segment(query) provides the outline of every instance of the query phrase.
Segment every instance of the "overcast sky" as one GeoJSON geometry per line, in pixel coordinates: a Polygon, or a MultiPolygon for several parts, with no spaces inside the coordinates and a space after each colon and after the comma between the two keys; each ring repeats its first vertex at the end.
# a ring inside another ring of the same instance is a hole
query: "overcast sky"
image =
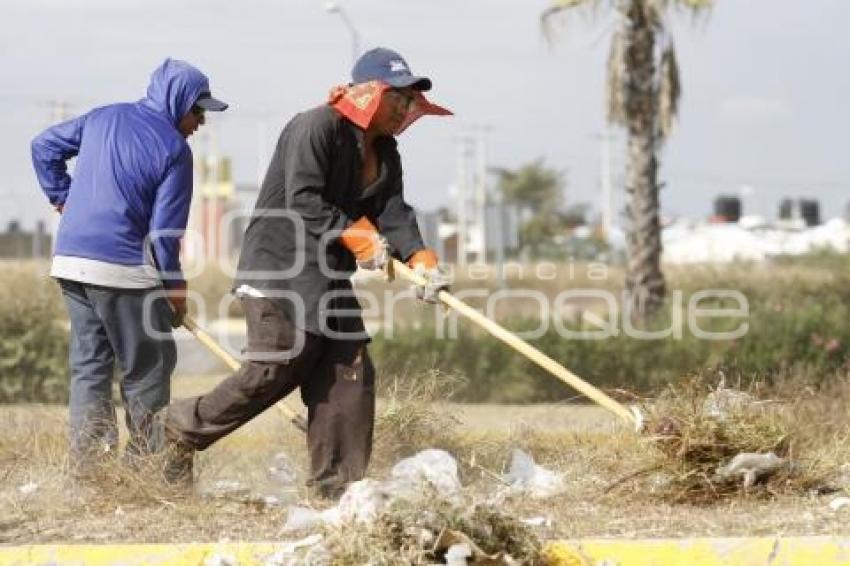
{"type": "MultiPolygon", "coordinates": [[[[234,159],[234,174],[238,182],[256,182],[260,147],[272,144],[289,116],[323,101],[329,86],[347,80],[351,62],[349,37],[339,17],[326,12],[320,0],[121,0],[3,0],[0,6],[0,230],[11,218],[21,218],[27,226],[49,212],[32,175],[28,141],[50,122],[52,100],[66,100],[75,115],[99,104],[137,99],[144,94],[150,72],[167,56],[189,60],[210,75],[213,93],[232,104],[224,116],[214,116],[215,144],[234,159]]],[[[850,160],[846,159],[849,86],[850,37],[844,32],[850,15],[848,0],[720,0],[708,20],[696,22],[674,13],[672,19],[684,86],[679,125],[661,155],[662,205],[668,214],[708,215],[715,194],[752,186],[744,210],[774,217],[781,196],[819,196],[826,218],[842,214],[850,185],[850,160]]],[[[409,202],[427,210],[451,203],[448,189],[456,172],[454,140],[473,124],[490,126],[491,163],[512,168],[539,157],[567,173],[566,201],[597,203],[600,143],[593,137],[604,129],[603,94],[604,66],[613,19],[604,12],[595,20],[572,18],[552,48],[542,40],[537,19],[547,0],[338,0],[360,31],[364,48],[381,45],[401,51],[415,73],[428,75],[435,81],[432,99],[455,110],[455,118],[424,118],[400,138],[409,202]]],[[[615,179],[622,180],[622,146],[617,144],[614,157],[615,179]]],[[[196,154],[207,145],[197,139],[196,154]]]]}

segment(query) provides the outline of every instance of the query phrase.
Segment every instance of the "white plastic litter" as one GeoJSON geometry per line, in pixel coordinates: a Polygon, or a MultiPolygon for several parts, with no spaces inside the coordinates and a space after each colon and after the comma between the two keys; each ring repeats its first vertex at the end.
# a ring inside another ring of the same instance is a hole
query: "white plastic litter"
{"type": "Polygon", "coordinates": [[[447,551],[445,555],[446,563],[445,561],[446,566],[468,566],[468,559],[473,556],[473,552],[469,544],[465,543],[459,543],[451,546],[447,551]]]}
{"type": "Polygon", "coordinates": [[[216,480],[205,492],[206,495],[217,497],[228,497],[242,496],[246,495],[250,492],[249,488],[237,480],[225,480],[216,480]]]}
{"type": "Polygon", "coordinates": [[[522,519],[521,518],[521,522],[526,525],[533,527],[550,527],[554,524],[550,517],[540,516],[528,518],[522,519]]]}
{"type": "Polygon", "coordinates": [[[315,546],[322,541],[323,537],[321,534],[313,534],[297,541],[285,542],[281,543],[280,548],[273,554],[265,558],[263,564],[266,566],[292,566],[305,563],[297,555],[298,551],[304,548],[315,546]]]}
{"type": "Polygon", "coordinates": [[[737,478],[742,478],[745,489],[751,487],[758,479],[771,475],[787,464],[786,459],[778,457],[774,452],[762,453],[739,453],[727,464],[719,468],[716,473],[717,479],[724,481],[737,478]]]}
{"type": "Polygon", "coordinates": [[[351,484],[343,494],[336,508],[336,514],[327,513],[328,518],[335,522],[345,522],[349,521],[366,522],[373,521],[392,498],[392,493],[388,490],[385,482],[369,479],[364,479],[351,484]]]}
{"type": "Polygon", "coordinates": [[[829,508],[834,511],[837,511],[850,504],[850,497],[835,497],[829,504],[829,508]]]}
{"type": "Polygon", "coordinates": [[[365,522],[373,521],[391,499],[391,494],[385,487],[385,483],[374,480],[365,479],[353,483],[346,489],[337,506],[320,511],[305,507],[295,506],[289,508],[287,519],[282,529],[283,533],[314,528],[320,524],[337,525],[348,521],[365,522]]]}
{"type": "Polygon", "coordinates": [[[252,499],[251,491],[246,485],[237,480],[222,479],[214,481],[199,490],[199,494],[202,498],[214,500],[231,500],[246,501],[252,499]]]}
{"type": "Polygon", "coordinates": [[[565,489],[565,482],[562,475],[536,464],[530,455],[519,449],[514,449],[512,452],[510,468],[503,478],[508,485],[508,490],[513,494],[524,494],[536,499],[547,498],[557,494],[565,489]]]}
{"type": "Polygon", "coordinates": [[[227,554],[223,554],[215,553],[211,555],[206,557],[204,561],[204,566],[238,566],[238,563],[234,557],[227,554]]]}
{"type": "Polygon", "coordinates": [[[367,522],[374,520],[391,501],[419,496],[423,493],[423,487],[428,486],[438,491],[441,496],[450,499],[459,495],[462,488],[458,475],[457,462],[447,451],[428,449],[400,461],[393,467],[390,480],[384,481],[366,479],[350,484],[342,496],[337,506],[321,511],[299,506],[290,507],[286,521],[282,529],[283,533],[313,528],[321,524],[337,525],[348,521],[367,522]]]}
{"type": "Polygon", "coordinates": [[[419,491],[423,485],[430,485],[442,496],[450,498],[460,493],[462,486],[459,479],[457,463],[453,456],[444,450],[428,449],[422,451],[411,457],[399,461],[392,469],[391,476],[395,481],[394,492],[408,490],[419,491]]]}
{"type": "Polygon", "coordinates": [[[19,494],[26,496],[33,493],[38,490],[39,485],[34,482],[29,482],[18,487],[19,494]]]}
{"type": "Polygon", "coordinates": [[[279,452],[273,456],[268,469],[268,475],[276,484],[286,487],[290,487],[297,482],[297,469],[288,455],[284,452],[279,452]]]}
{"type": "Polygon", "coordinates": [[[291,506],[288,510],[286,521],[281,529],[284,533],[310,529],[325,522],[321,511],[301,506],[291,506]]]}
{"type": "Polygon", "coordinates": [[[755,399],[751,394],[738,390],[719,387],[707,395],[703,403],[702,412],[704,416],[720,421],[725,421],[730,414],[739,413],[756,404],[755,399]]]}

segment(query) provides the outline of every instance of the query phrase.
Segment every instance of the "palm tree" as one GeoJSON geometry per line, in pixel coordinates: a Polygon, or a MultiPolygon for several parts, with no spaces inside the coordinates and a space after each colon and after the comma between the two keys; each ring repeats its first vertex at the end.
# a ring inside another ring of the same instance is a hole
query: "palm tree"
{"type": "Polygon", "coordinates": [[[584,6],[597,7],[603,3],[615,11],[617,25],[612,37],[607,69],[607,108],[609,121],[625,128],[627,133],[626,188],[629,198],[626,208],[627,233],[626,308],[636,320],[644,320],[662,305],[666,291],[666,284],[660,265],[662,248],[659,212],[658,153],[661,145],[670,133],[676,116],[681,92],[680,79],[673,43],[664,16],[674,5],[696,14],[711,9],[714,0],[553,0],[553,5],[541,15],[544,34],[550,38],[553,18],[558,14],[584,6]]]}

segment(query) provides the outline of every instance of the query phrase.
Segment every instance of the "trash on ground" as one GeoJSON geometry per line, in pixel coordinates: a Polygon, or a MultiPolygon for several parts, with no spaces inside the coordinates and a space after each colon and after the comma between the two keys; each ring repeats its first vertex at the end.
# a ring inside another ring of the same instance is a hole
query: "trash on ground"
{"type": "Polygon", "coordinates": [[[850,505],[850,497],[846,497],[842,496],[843,497],[837,497],[832,500],[829,504],[829,508],[834,511],[838,511],[844,507],[850,505]]]}
{"type": "Polygon", "coordinates": [[[365,522],[374,520],[389,503],[395,500],[413,498],[421,496],[425,488],[435,490],[435,494],[444,499],[454,499],[460,494],[462,487],[458,477],[457,462],[449,453],[442,450],[428,449],[400,461],[393,467],[390,479],[385,481],[365,479],[350,484],[335,507],[320,511],[304,507],[291,506],[282,532],[309,529],[321,524],[337,525],[348,521],[365,522]]]}
{"type": "MultiPolygon", "coordinates": [[[[463,491],[458,476],[456,460],[447,452],[439,450],[427,450],[401,461],[393,468],[391,477],[384,481],[369,479],[351,483],[336,506],[323,510],[291,506],[282,532],[319,529],[325,538],[314,548],[324,556],[332,556],[340,563],[402,563],[459,564],[506,566],[523,563],[537,563],[542,546],[531,526],[500,511],[498,507],[476,504],[463,491]]],[[[288,564],[282,555],[274,564],[288,564]]],[[[548,524],[544,519],[538,523],[548,524]]]]}
{"type": "Polygon", "coordinates": [[[752,392],[742,392],[724,387],[722,377],[720,386],[707,386],[705,377],[695,377],[672,384],[647,408],[647,425],[643,441],[647,444],[646,461],[638,463],[639,469],[612,484],[606,492],[630,486],[635,489],[675,503],[705,504],[740,495],[742,484],[748,494],[772,496],[780,492],[808,493],[827,484],[834,471],[825,461],[818,459],[791,462],[792,444],[795,440],[796,420],[792,407],[775,401],[761,401],[752,392]]]}
{"type": "Polygon", "coordinates": [[[250,493],[250,489],[242,483],[237,480],[228,480],[224,479],[215,481],[202,492],[202,496],[213,498],[242,498],[247,497],[250,493]]]}
{"type": "Polygon", "coordinates": [[[715,389],[706,395],[702,405],[702,412],[704,416],[723,421],[737,414],[750,409],[757,404],[755,397],[749,393],[735,389],[725,387],[725,379],[721,376],[721,381],[715,389]]]}
{"type": "Polygon", "coordinates": [[[512,557],[503,551],[491,554],[485,552],[465,533],[452,529],[444,529],[435,544],[435,552],[445,552],[445,565],[450,566],[465,566],[469,564],[477,565],[510,566],[518,564],[512,557]]]}
{"type": "Polygon", "coordinates": [[[286,487],[294,487],[297,481],[297,468],[289,456],[284,452],[278,452],[272,458],[268,470],[269,478],[273,480],[275,484],[286,487]]]}
{"type": "Polygon", "coordinates": [[[535,499],[541,499],[551,497],[563,491],[566,486],[562,475],[536,464],[530,455],[519,449],[514,449],[511,454],[511,463],[508,471],[503,477],[511,494],[523,494],[535,499]]]}
{"type": "Polygon", "coordinates": [[[742,480],[743,487],[748,488],[753,486],[758,481],[765,479],[786,466],[788,460],[778,457],[773,451],[764,454],[754,453],[739,453],[727,464],[718,468],[716,475],[716,481],[733,481],[738,479],[742,480]]]}
{"type": "Polygon", "coordinates": [[[459,479],[457,462],[453,456],[444,450],[432,449],[426,449],[411,457],[401,460],[392,468],[391,475],[394,480],[392,488],[397,492],[408,490],[417,492],[425,485],[429,485],[443,497],[451,497],[461,492],[462,486],[459,479]]]}
{"type": "Polygon", "coordinates": [[[226,554],[214,553],[208,556],[207,556],[203,563],[204,566],[238,566],[238,562],[233,556],[226,554]]]}
{"type": "Polygon", "coordinates": [[[533,527],[553,527],[553,522],[551,517],[541,516],[536,516],[538,517],[533,517],[521,519],[521,522],[526,525],[533,527]]]}
{"type": "Polygon", "coordinates": [[[26,496],[31,494],[38,490],[39,485],[36,483],[31,481],[18,487],[19,494],[26,496]]]}
{"type": "Polygon", "coordinates": [[[271,555],[265,558],[263,562],[264,566],[287,566],[304,563],[298,556],[298,552],[305,548],[312,547],[320,543],[323,539],[323,535],[319,534],[314,534],[295,541],[288,541],[280,543],[280,547],[271,555]]]}

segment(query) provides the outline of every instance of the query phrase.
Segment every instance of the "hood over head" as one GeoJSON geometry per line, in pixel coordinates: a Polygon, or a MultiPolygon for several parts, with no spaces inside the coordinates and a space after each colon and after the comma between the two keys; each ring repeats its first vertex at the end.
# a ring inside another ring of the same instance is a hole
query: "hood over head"
{"type": "Polygon", "coordinates": [[[176,127],[182,117],[189,112],[192,106],[201,95],[210,91],[208,77],[195,67],[184,61],[168,58],[152,73],[145,101],[158,111],[164,113],[176,127]]]}

